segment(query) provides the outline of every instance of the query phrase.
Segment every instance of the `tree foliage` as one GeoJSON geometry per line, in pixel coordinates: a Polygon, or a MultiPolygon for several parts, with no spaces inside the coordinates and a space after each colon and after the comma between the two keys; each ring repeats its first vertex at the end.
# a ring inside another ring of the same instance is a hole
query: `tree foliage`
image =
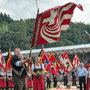
{"type": "MultiPolygon", "coordinates": [[[[10,47],[13,52],[14,48],[18,47],[22,50],[26,50],[30,49],[30,47],[32,39],[33,31],[34,29],[35,19],[31,19],[19,20],[15,20],[11,19],[9,15],[3,14],[1,12],[0,17],[0,48],[2,51],[3,52],[7,52],[10,47]]],[[[58,42],[49,44],[45,44],[44,46],[45,48],[50,47],[57,47],[70,45],[74,45],[85,44],[90,43],[90,41],[89,36],[84,32],[86,31],[90,33],[90,26],[88,23],[87,25],[83,23],[80,22],[76,23],[71,22],[70,27],[67,31],[62,31],[61,33],[60,40],[58,42]]],[[[41,44],[40,46],[34,47],[35,48],[41,48],[41,44]]]]}

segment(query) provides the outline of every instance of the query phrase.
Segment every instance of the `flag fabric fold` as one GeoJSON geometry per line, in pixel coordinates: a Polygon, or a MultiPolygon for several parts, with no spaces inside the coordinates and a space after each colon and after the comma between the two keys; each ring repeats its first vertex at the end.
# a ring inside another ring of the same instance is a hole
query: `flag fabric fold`
{"type": "Polygon", "coordinates": [[[53,43],[58,41],[60,37],[60,32],[64,30],[67,30],[69,27],[70,22],[73,15],[73,10],[74,12],[75,7],[77,7],[81,10],[83,11],[83,9],[81,5],[80,4],[78,5],[74,3],[70,2],[71,3],[68,3],[62,6],[58,6],[47,10],[39,14],[37,14],[35,25],[33,35],[31,46],[32,47],[39,45],[50,43],[53,43]]]}

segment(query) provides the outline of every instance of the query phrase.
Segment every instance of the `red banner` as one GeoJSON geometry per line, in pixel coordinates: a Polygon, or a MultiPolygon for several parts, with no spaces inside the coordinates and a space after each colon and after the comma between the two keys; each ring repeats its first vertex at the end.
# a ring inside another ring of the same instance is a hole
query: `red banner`
{"type": "Polygon", "coordinates": [[[35,25],[34,30],[32,41],[31,47],[33,47],[37,45],[47,44],[48,43],[52,43],[58,41],[60,37],[60,31],[67,30],[69,27],[70,21],[72,17],[73,13],[73,9],[74,10],[76,6],[80,9],[83,10],[82,6],[78,5],[77,5],[74,3],[70,3],[66,4],[62,6],[58,6],[47,10],[42,13],[38,14],[37,16],[35,25]]]}

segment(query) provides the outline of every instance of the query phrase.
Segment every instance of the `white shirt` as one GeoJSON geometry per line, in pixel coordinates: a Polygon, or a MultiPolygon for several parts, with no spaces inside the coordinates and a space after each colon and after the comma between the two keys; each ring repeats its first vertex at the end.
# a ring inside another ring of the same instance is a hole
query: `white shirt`
{"type": "Polygon", "coordinates": [[[14,64],[17,66],[20,66],[20,61],[18,61],[14,64]]]}
{"type": "MultiPolygon", "coordinates": [[[[37,67],[35,64],[35,68],[39,69],[40,67],[41,69],[41,64],[37,67]]],[[[34,70],[34,64],[32,64],[31,69],[34,70]]],[[[44,69],[44,64],[42,64],[42,69],[44,69]]]]}
{"type": "Polygon", "coordinates": [[[79,68],[77,71],[79,77],[86,76],[87,75],[87,71],[86,68],[82,67],[84,68],[79,68]]]}

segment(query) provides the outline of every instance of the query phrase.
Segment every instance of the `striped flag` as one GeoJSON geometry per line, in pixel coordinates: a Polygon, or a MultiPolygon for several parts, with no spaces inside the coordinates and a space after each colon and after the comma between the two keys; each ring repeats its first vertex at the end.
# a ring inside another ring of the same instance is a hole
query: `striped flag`
{"type": "Polygon", "coordinates": [[[69,27],[70,22],[73,15],[73,12],[76,6],[81,10],[83,11],[83,9],[81,5],[78,5],[74,3],[68,3],[62,6],[58,6],[47,10],[37,15],[36,21],[35,24],[33,36],[31,46],[32,47],[39,45],[50,43],[53,43],[59,40],[60,36],[60,32],[64,30],[67,30],[69,27]]]}

